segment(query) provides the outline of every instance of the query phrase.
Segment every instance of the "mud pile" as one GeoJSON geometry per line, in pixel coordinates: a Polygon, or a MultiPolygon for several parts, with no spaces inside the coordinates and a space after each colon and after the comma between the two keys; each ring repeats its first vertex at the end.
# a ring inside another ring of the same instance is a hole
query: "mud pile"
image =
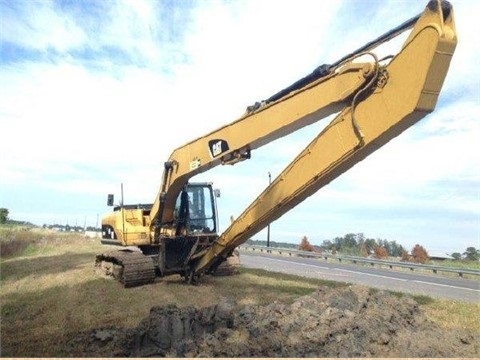
{"type": "Polygon", "coordinates": [[[302,297],[292,304],[273,303],[267,306],[247,306],[239,308],[231,300],[225,299],[215,306],[199,309],[191,307],[180,308],[175,305],[152,308],[149,316],[134,329],[98,329],[80,334],[69,342],[70,354],[79,357],[103,356],[164,357],[479,357],[479,333],[442,330],[427,320],[415,301],[408,297],[398,297],[386,292],[373,290],[359,286],[339,289],[321,288],[311,295],[302,297]]]}

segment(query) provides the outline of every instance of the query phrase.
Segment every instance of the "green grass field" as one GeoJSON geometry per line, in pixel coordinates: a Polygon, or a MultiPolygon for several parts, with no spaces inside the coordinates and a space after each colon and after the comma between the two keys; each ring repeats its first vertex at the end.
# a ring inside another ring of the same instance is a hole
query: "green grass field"
{"type": "MultiPolygon", "coordinates": [[[[291,302],[298,297],[312,292],[321,285],[336,286],[345,286],[345,284],[318,280],[242,268],[239,275],[224,277],[204,276],[196,286],[185,284],[179,275],[157,280],[154,284],[126,290],[116,281],[99,277],[94,270],[95,254],[105,249],[97,239],[90,239],[78,234],[56,233],[43,230],[25,230],[0,227],[0,251],[1,353],[1,357],[43,357],[76,356],[67,353],[64,346],[66,341],[82,330],[111,326],[134,327],[148,314],[151,307],[174,303],[180,306],[192,305],[199,307],[213,305],[223,297],[233,297],[239,305],[254,304],[268,304],[274,301],[291,302]]],[[[480,319],[472,314],[480,314],[480,305],[459,302],[419,299],[429,318],[446,328],[466,328],[480,331],[480,319]]]]}

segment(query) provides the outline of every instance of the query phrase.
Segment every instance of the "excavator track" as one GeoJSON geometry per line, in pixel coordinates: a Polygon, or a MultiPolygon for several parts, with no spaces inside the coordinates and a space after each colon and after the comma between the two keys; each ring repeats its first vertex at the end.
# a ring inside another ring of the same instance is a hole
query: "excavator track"
{"type": "Polygon", "coordinates": [[[153,283],[156,276],[155,272],[155,268],[152,258],[140,252],[128,250],[117,250],[103,253],[96,256],[95,266],[106,276],[113,277],[122,283],[125,288],[144,285],[145,284],[153,283]]]}

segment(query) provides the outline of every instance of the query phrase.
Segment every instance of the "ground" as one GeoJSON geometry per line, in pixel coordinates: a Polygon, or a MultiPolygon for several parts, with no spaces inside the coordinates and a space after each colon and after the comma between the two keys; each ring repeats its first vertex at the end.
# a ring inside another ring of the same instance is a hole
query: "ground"
{"type": "Polygon", "coordinates": [[[480,357],[480,337],[478,332],[463,330],[445,330],[428,321],[415,300],[408,296],[379,291],[360,286],[350,286],[336,289],[321,287],[310,295],[303,296],[290,304],[275,302],[268,305],[256,305],[238,306],[233,300],[225,298],[216,305],[198,309],[191,306],[183,307],[174,304],[152,308],[149,315],[134,328],[113,327],[92,329],[78,334],[67,343],[71,356],[86,357],[119,356],[124,357],[216,357],[480,357]]]}
{"type": "MultiPolygon", "coordinates": [[[[348,284],[238,267],[238,260],[234,276],[203,276],[196,285],[187,285],[180,276],[159,278],[153,284],[125,289],[116,281],[99,277],[94,270],[95,255],[105,250],[98,240],[74,234],[49,232],[44,230],[4,229],[0,228],[0,300],[1,310],[0,333],[0,357],[144,357],[148,356],[187,357],[480,357],[480,304],[390,293],[348,284]]],[[[232,275],[232,269],[221,269],[220,273],[232,275]]]]}

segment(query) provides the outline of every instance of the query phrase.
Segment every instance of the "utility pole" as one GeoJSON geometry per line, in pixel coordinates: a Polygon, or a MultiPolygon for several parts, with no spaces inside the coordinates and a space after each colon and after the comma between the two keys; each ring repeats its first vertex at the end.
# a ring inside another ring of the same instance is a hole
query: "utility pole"
{"type": "MultiPolygon", "coordinates": [[[[267,227],[267,247],[271,246],[270,245],[270,222],[267,227]]],[[[271,174],[272,173],[268,172],[269,182],[269,186],[271,183],[271,174]]]]}

